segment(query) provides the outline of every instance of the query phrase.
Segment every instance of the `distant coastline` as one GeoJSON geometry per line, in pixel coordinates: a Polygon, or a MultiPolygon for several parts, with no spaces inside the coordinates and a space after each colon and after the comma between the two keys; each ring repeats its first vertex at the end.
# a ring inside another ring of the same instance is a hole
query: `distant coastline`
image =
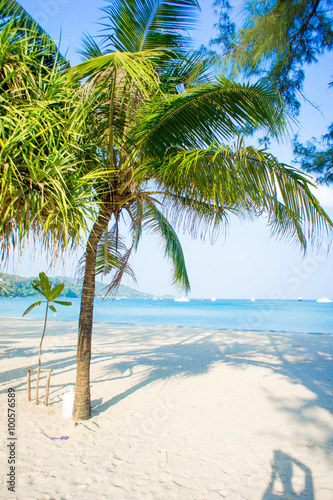
{"type": "MultiPolygon", "coordinates": [[[[32,281],[38,277],[29,277],[27,278],[16,275],[4,273],[1,273],[0,278],[0,297],[30,297],[39,296],[32,286],[32,281]]],[[[60,283],[64,283],[65,287],[61,296],[69,298],[80,298],[82,290],[82,282],[70,277],[56,277],[50,278],[53,285],[60,283]]],[[[138,299],[153,298],[152,294],[141,292],[127,286],[120,285],[115,296],[122,298],[133,298],[138,299]]],[[[104,297],[107,283],[96,282],[96,288],[95,297],[104,297]]]]}

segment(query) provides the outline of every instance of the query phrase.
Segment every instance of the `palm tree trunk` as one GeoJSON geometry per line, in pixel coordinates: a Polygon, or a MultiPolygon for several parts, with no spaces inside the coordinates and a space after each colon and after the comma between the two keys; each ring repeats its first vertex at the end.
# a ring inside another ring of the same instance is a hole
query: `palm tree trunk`
{"type": "Polygon", "coordinates": [[[91,342],[92,338],[93,315],[95,288],[95,271],[97,247],[99,241],[103,234],[112,215],[113,211],[109,203],[109,207],[107,206],[101,210],[89,236],[86,249],[85,272],[81,301],[77,350],[77,367],[73,416],[73,420],[84,420],[89,419],[91,412],[90,385],[91,342]]]}

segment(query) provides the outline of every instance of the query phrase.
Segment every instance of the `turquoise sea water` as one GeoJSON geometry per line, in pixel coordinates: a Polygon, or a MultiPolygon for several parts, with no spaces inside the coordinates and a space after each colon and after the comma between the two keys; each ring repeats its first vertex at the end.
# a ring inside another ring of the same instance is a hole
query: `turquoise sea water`
{"type": "MultiPolygon", "coordinates": [[[[319,303],[307,300],[303,301],[281,300],[277,301],[267,300],[257,300],[253,302],[246,300],[219,300],[215,302],[191,299],[188,303],[179,303],[172,300],[112,299],[104,300],[99,298],[95,300],[94,322],[114,324],[159,325],[168,325],[211,328],[274,332],[324,334],[333,335],[333,303],[319,303]]],[[[21,317],[26,308],[38,298],[20,298],[14,299],[0,298],[0,317],[21,317]]],[[[59,321],[78,321],[80,303],[79,299],[72,299],[73,305],[69,307],[59,306],[56,316],[51,310],[49,319],[59,321]]],[[[43,319],[45,310],[43,305],[34,309],[27,317],[34,319],[43,319]]]]}

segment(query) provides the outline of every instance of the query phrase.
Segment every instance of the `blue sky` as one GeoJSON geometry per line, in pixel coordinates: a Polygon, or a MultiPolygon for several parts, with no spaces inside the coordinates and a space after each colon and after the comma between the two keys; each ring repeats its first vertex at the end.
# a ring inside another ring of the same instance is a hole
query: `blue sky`
{"type": "MultiPolygon", "coordinates": [[[[248,222],[242,221],[232,218],[225,238],[220,239],[213,245],[208,241],[193,240],[188,235],[179,235],[183,246],[192,288],[190,297],[245,298],[315,298],[322,296],[333,297],[333,257],[332,250],[328,256],[324,246],[319,254],[308,252],[306,256],[290,242],[283,242],[271,239],[264,219],[248,222]]],[[[61,40],[61,51],[67,55],[73,66],[80,61],[80,56],[76,53],[83,33],[96,34],[99,28],[97,23],[102,14],[99,8],[106,4],[103,0],[21,0],[21,4],[43,27],[56,40],[61,40]]],[[[299,132],[300,139],[304,141],[314,136],[318,137],[326,132],[327,125],[333,120],[333,89],[328,90],[328,82],[333,80],[333,53],[321,57],[319,63],[309,67],[306,71],[304,94],[318,107],[320,112],[308,103],[303,103],[298,127],[294,125],[293,132],[299,132]]],[[[143,291],[159,294],[177,293],[170,283],[170,265],[164,258],[156,238],[148,236],[143,240],[139,250],[132,260],[138,283],[135,287],[143,291]]],[[[207,43],[214,36],[212,0],[202,2],[203,8],[199,20],[199,28],[195,35],[198,44],[207,43]]],[[[22,275],[29,276],[46,269],[46,264],[38,257],[33,264],[27,254],[19,266],[9,265],[8,272],[15,271],[22,275]]],[[[316,194],[329,215],[333,218],[333,189],[325,187],[318,190],[316,194]]],[[[271,152],[281,161],[292,164],[292,151],[289,143],[281,145],[272,144],[271,152]]],[[[65,270],[65,275],[73,275],[74,263],[69,258],[65,270]]],[[[59,265],[52,274],[61,274],[63,268],[59,265]]],[[[131,280],[123,283],[133,286],[131,280]]],[[[17,260],[14,256],[12,262],[17,260]]]]}

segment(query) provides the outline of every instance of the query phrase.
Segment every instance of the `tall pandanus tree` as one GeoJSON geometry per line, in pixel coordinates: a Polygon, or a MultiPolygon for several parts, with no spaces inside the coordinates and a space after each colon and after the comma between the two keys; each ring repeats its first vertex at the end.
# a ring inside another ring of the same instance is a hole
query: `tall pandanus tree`
{"type": "Polygon", "coordinates": [[[156,232],[163,238],[166,253],[173,262],[173,280],[185,290],[190,289],[181,247],[174,228],[181,226],[195,236],[210,230],[213,234],[224,228],[229,214],[246,215],[267,215],[272,232],[297,239],[305,250],[308,241],[319,241],[322,235],[331,231],[332,223],[310,190],[311,182],[299,172],[279,162],[268,153],[246,146],[241,136],[250,127],[254,129],[263,128],[276,138],[285,132],[283,105],[277,91],[262,83],[241,85],[220,77],[212,78],[209,73],[209,54],[190,51],[187,37],[180,30],[181,25],[193,25],[194,1],[119,1],[105,8],[109,30],[100,46],[91,39],[86,39],[84,52],[87,60],[69,71],[73,78],[81,79],[96,106],[90,120],[99,136],[104,138],[105,144],[100,150],[100,169],[105,175],[95,183],[96,218],[88,239],[84,260],[84,277],[79,326],[76,382],[73,418],[79,420],[90,417],[90,368],[96,265],[107,272],[111,267],[115,274],[108,291],[118,285],[124,272],[128,269],[128,261],[131,251],[136,248],[144,230],[156,232]],[[117,265],[109,266],[109,248],[117,252],[118,222],[121,214],[127,214],[133,238],[131,247],[117,256],[117,265]],[[237,141],[234,147],[229,146],[230,141],[237,141]]]}
{"type": "Polygon", "coordinates": [[[12,16],[7,10],[8,4],[1,2],[0,45],[0,258],[5,261],[11,248],[22,246],[29,237],[39,242],[54,255],[66,248],[73,248],[79,243],[87,225],[89,215],[93,210],[93,191],[89,191],[88,179],[93,171],[93,159],[96,149],[96,142],[92,145],[86,123],[89,101],[85,102],[84,90],[77,84],[73,85],[62,71],[66,67],[60,55],[56,52],[54,43],[38,29],[37,24],[20,18],[17,10],[12,16]]]}
{"type": "MultiPolygon", "coordinates": [[[[46,69],[52,69],[55,64],[58,70],[68,68],[70,63],[62,56],[55,43],[43,29],[16,0],[0,0],[0,30],[2,34],[1,44],[2,54],[7,53],[7,56],[11,55],[12,62],[19,61],[24,66],[29,63],[29,59],[28,55],[33,53],[35,57],[42,63],[42,67],[46,69]],[[20,39],[24,39],[26,43],[28,37],[33,34],[34,40],[30,39],[30,44],[20,44],[20,39]],[[8,51],[8,45],[13,45],[16,41],[16,45],[17,53],[12,46],[10,51],[8,51]],[[22,58],[22,50],[27,58],[24,62],[22,58]]],[[[31,65],[30,72],[36,73],[31,65]]],[[[3,60],[1,65],[4,66],[3,60]]]]}

